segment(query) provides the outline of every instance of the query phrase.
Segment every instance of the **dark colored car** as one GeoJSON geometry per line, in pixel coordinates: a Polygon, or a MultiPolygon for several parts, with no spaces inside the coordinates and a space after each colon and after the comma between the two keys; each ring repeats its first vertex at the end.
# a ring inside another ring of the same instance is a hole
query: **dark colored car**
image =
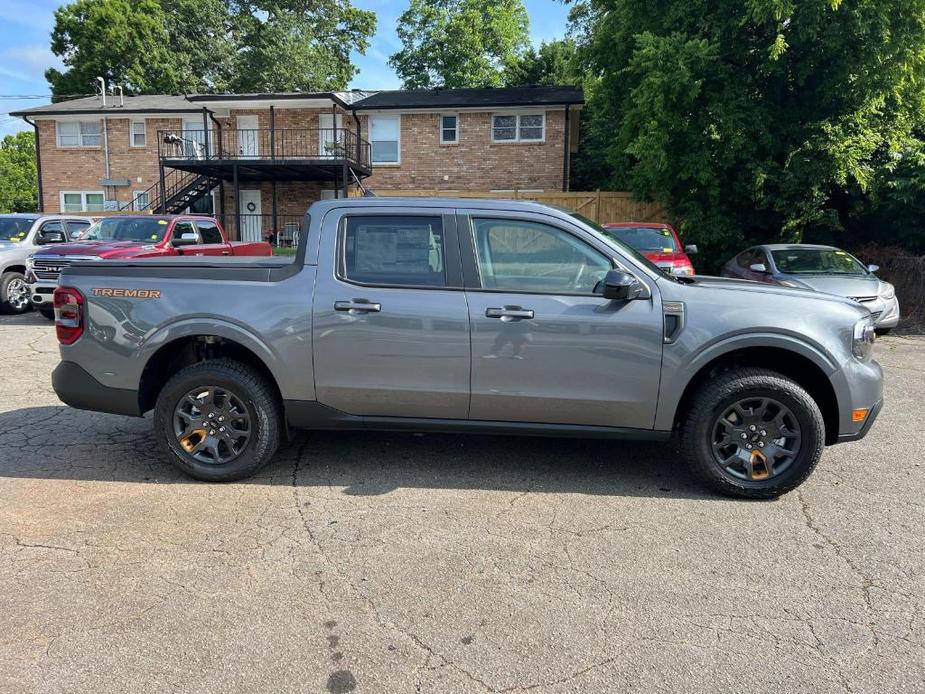
{"type": "Polygon", "coordinates": [[[634,248],[666,273],[676,275],[692,275],[696,274],[689,256],[698,253],[697,245],[683,246],[676,231],[671,225],[656,223],[614,223],[602,225],[606,233],[616,239],[634,248]]]}
{"type": "Polygon", "coordinates": [[[885,334],[898,324],[900,316],[899,304],[893,285],[878,278],[875,273],[879,268],[874,265],[866,265],[848,252],[831,246],[804,244],[767,244],[747,249],[725,264],[722,271],[723,276],[822,292],[852,299],[870,310],[878,333],[885,334]]]}

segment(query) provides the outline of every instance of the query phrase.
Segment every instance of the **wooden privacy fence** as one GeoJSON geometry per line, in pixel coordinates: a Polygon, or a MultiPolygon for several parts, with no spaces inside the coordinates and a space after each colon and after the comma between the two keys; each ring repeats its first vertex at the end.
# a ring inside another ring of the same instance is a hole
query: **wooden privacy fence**
{"type": "Polygon", "coordinates": [[[378,196],[440,197],[461,198],[482,198],[532,200],[549,205],[555,205],[573,210],[596,222],[603,224],[611,222],[668,222],[668,217],[658,204],[635,200],[630,193],[605,191],[583,192],[477,191],[445,191],[433,189],[394,190],[373,188],[373,192],[378,196]]]}

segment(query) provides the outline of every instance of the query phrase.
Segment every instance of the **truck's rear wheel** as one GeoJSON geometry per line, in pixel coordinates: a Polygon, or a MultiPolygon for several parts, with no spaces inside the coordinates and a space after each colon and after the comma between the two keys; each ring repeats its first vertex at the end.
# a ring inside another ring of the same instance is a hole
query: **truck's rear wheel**
{"type": "Polygon", "coordinates": [[[29,290],[22,273],[13,271],[3,273],[0,277],[0,307],[4,312],[18,314],[28,311],[32,307],[29,298],[29,290]]]}
{"type": "Polygon", "coordinates": [[[793,490],[811,474],[822,454],[825,438],[824,420],[817,404],[801,386],[776,372],[754,368],[740,368],[722,374],[705,384],[695,395],[682,423],[681,432],[682,451],[693,473],[712,489],[728,495],[749,498],[773,498],[793,490]]]}
{"type": "Polygon", "coordinates": [[[170,462],[182,471],[197,479],[216,482],[234,481],[252,475],[273,457],[280,443],[282,417],[279,402],[266,380],[252,368],[232,360],[220,359],[194,364],[180,371],[170,379],[158,396],[154,417],[156,435],[170,462]]]}

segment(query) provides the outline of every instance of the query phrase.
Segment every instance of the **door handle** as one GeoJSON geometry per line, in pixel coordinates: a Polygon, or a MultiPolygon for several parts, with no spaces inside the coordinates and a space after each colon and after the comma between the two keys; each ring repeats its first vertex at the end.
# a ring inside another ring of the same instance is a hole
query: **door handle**
{"type": "Polygon", "coordinates": [[[334,308],[337,311],[362,312],[381,312],[381,304],[372,302],[366,299],[354,299],[350,300],[335,301],[334,308]]]}
{"type": "Polygon", "coordinates": [[[519,306],[506,306],[502,308],[487,308],[484,315],[489,318],[498,318],[505,321],[509,321],[527,319],[534,319],[534,311],[529,309],[524,309],[519,306]]]}

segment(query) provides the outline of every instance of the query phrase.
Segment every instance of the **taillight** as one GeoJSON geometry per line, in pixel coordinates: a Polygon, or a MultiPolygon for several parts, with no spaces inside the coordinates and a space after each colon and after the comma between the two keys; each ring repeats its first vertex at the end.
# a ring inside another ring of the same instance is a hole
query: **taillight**
{"type": "Polygon", "coordinates": [[[66,287],[59,287],[54,290],[53,301],[57,339],[62,344],[68,345],[73,343],[83,334],[83,309],[84,299],[82,294],[77,289],[66,287]]]}

